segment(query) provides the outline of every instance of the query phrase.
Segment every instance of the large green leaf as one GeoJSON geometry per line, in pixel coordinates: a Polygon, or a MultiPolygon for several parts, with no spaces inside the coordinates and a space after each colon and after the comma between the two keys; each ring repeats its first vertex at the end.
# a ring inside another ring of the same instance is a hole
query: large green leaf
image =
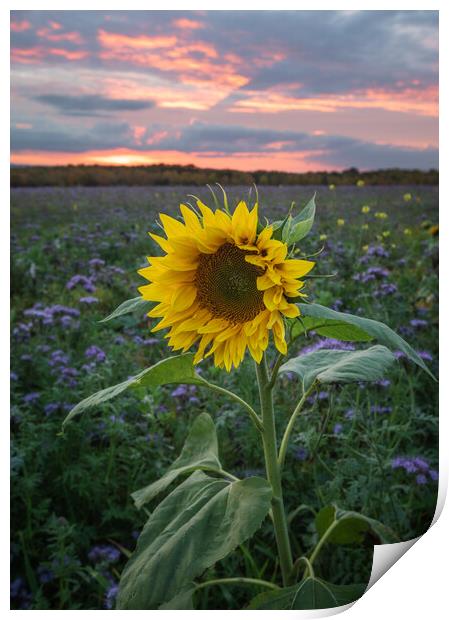
{"type": "Polygon", "coordinates": [[[324,349],[300,356],[289,360],[281,366],[279,372],[292,372],[300,376],[305,392],[315,380],[322,384],[331,383],[347,383],[363,381],[374,381],[380,379],[395,361],[393,354],[385,347],[381,345],[376,345],[365,350],[355,351],[328,350],[324,349]]]}
{"type": "Polygon", "coordinates": [[[282,228],[282,240],[289,245],[296,243],[305,237],[310,231],[313,225],[314,221],[316,207],[315,204],[315,194],[301,212],[297,216],[293,217],[289,214],[282,228]]]}
{"type": "Polygon", "coordinates": [[[149,518],[138,540],[136,550],[122,572],[117,603],[117,609],[156,609],[163,605],[166,607],[184,593],[194,578],[228,554],[257,530],[270,509],[271,499],[271,488],[265,479],[255,477],[236,482],[210,478],[201,471],[196,471],[161,502],[149,518]]]}
{"type": "Polygon", "coordinates": [[[132,299],[127,300],[122,303],[109,315],[100,321],[100,323],[106,322],[127,314],[140,312],[138,313],[146,314],[154,305],[154,303],[146,300],[141,297],[137,297],[132,299]]]}
{"type": "Polygon", "coordinates": [[[359,342],[368,342],[374,339],[367,332],[354,325],[338,320],[316,318],[309,316],[301,316],[300,320],[291,321],[292,327],[290,336],[294,339],[303,334],[313,330],[320,335],[329,338],[334,338],[342,341],[359,342]]]}
{"type": "Polygon", "coordinates": [[[342,510],[334,505],[329,505],[320,510],[315,519],[315,524],[319,538],[320,539],[326,536],[326,541],[335,544],[346,544],[361,543],[364,539],[367,532],[371,532],[379,541],[382,544],[398,542],[397,537],[394,532],[380,522],[355,511],[348,511],[342,510]]]}
{"type": "Polygon", "coordinates": [[[249,609],[293,610],[306,609],[324,609],[342,606],[355,601],[362,596],[366,589],[366,585],[361,584],[343,585],[335,585],[314,577],[308,577],[297,584],[289,587],[278,590],[271,590],[258,595],[250,602],[249,609]]]}
{"type": "Polygon", "coordinates": [[[198,469],[207,470],[221,470],[221,464],[218,457],[218,444],[215,427],[212,418],[206,413],[201,413],[195,420],[188,435],[180,455],[169,468],[163,477],[148,486],[133,493],[132,496],[137,507],[140,508],[169,486],[179,475],[189,473],[198,469]]]}
{"type": "Polygon", "coordinates": [[[87,409],[97,406],[117,396],[129,388],[137,388],[141,387],[154,388],[161,385],[170,384],[200,384],[204,382],[199,375],[195,373],[193,362],[194,356],[193,352],[170,357],[155,364],[123,382],[99,391],[80,402],[69,413],[63,423],[63,427],[75,416],[83,412],[87,409]]]}
{"type": "MultiPolygon", "coordinates": [[[[298,306],[303,317],[311,317],[314,319],[320,319],[323,323],[311,327],[319,334],[327,337],[340,338],[340,331],[343,324],[357,328],[356,335],[358,336],[354,338],[344,338],[347,340],[361,340],[362,332],[366,333],[366,340],[376,339],[380,343],[392,350],[398,350],[402,352],[411,360],[423,369],[435,380],[434,376],[424,363],[420,356],[416,352],[408,343],[385,324],[371,319],[362,318],[355,315],[339,312],[318,304],[313,304],[299,303],[298,306]],[[337,320],[337,324],[331,323],[337,320]]],[[[298,326],[302,325],[298,320],[298,326]]],[[[301,330],[301,326],[295,329],[301,330]]]]}

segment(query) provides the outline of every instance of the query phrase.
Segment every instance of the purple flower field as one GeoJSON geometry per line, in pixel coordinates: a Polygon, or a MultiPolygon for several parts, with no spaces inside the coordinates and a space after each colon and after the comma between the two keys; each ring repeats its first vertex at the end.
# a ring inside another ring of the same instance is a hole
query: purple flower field
{"type": "MultiPolygon", "coordinates": [[[[73,405],[91,393],[121,381],[170,354],[162,332],[151,333],[152,322],[145,316],[131,314],[107,323],[99,323],[123,301],[138,296],[137,287],[144,283],[136,272],[157,249],[147,232],[160,232],[155,219],[160,210],[177,216],[179,202],[193,202],[192,194],[215,206],[208,188],[168,187],[28,188],[11,190],[12,251],[11,402],[11,469],[12,483],[11,604],[13,609],[113,609],[121,570],[147,516],[136,509],[129,494],[161,475],[178,454],[193,418],[206,410],[217,424],[225,469],[242,479],[255,469],[263,476],[259,445],[238,405],[190,386],[169,386],[127,395],[88,412],[61,431],[61,423],[73,405]]],[[[327,386],[309,400],[295,428],[285,481],[286,501],[293,511],[301,504],[311,513],[332,502],[344,509],[360,511],[388,526],[401,541],[422,534],[432,521],[438,487],[438,426],[437,387],[424,372],[410,365],[398,351],[394,369],[387,379],[354,387],[327,386]]],[[[259,215],[274,219],[284,218],[293,200],[301,208],[316,190],[317,215],[313,230],[299,249],[298,257],[315,255],[316,266],[306,288],[310,301],[387,323],[410,343],[433,372],[438,376],[438,191],[436,187],[289,187],[259,187],[259,215]]],[[[346,550],[344,564],[338,551],[323,557],[322,575],[332,574],[334,581],[360,583],[369,579],[373,541],[366,540],[361,547],[346,550]]],[[[243,567],[253,555],[262,566],[272,542],[263,527],[249,547],[208,571],[208,578],[232,576],[236,561],[243,567]]],[[[234,374],[220,374],[220,383],[254,403],[257,396],[249,359],[234,374]]],[[[326,349],[353,350],[354,344],[320,336],[310,330],[293,344],[295,355],[326,349]]],[[[278,429],[284,429],[289,409],[299,393],[297,378],[287,373],[281,377],[281,401],[275,406],[278,429]]],[[[312,535],[299,516],[295,516],[297,546],[310,545],[312,535]]],[[[206,358],[198,368],[208,380],[217,381],[220,371],[206,358]]],[[[206,605],[220,609],[227,604],[217,588],[206,605]]],[[[248,188],[229,188],[230,201],[248,197],[248,188]]]]}

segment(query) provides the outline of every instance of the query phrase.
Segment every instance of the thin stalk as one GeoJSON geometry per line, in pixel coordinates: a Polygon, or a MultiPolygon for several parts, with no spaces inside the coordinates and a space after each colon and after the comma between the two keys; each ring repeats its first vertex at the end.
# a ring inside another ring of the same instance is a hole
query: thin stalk
{"type": "Polygon", "coordinates": [[[293,573],[294,581],[297,581],[300,563],[304,563],[306,566],[303,577],[304,579],[308,575],[313,578],[315,577],[314,571],[312,565],[307,557],[303,556],[296,560],[293,569],[293,573]]]}
{"type": "Polygon", "coordinates": [[[270,378],[268,386],[270,390],[274,387],[277,377],[279,369],[285,357],[285,355],[281,353],[279,353],[275,362],[270,378]]]}
{"type": "Polygon", "coordinates": [[[272,393],[269,382],[266,359],[264,355],[260,364],[256,364],[256,371],[258,383],[263,426],[263,431],[262,435],[267,478],[272,488],[273,495],[272,500],[272,515],[283,582],[284,586],[288,585],[292,574],[293,562],[283,498],[280,472],[278,464],[275,426],[272,393]]]}
{"type": "Polygon", "coordinates": [[[203,379],[202,384],[212,390],[225,395],[237,402],[247,410],[252,420],[259,431],[259,432],[263,433],[263,422],[252,407],[245,401],[237,395],[230,391],[226,389],[211,383],[203,379]]]}
{"type": "MultiPolygon", "coordinates": [[[[311,555],[309,561],[310,566],[312,566],[322,548],[326,541],[329,537],[338,524],[340,523],[342,519],[338,520],[335,520],[326,531],[318,542],[311,555]]],[[[309,569],[307,567],[305,574],[306,576],[306,573],[309,569]]]]}
{"type": "Polygon", "coordinates": [[[315,383],[312,383],[308,390],[306,390],[297,405],[290,418],[283,436],[279,452],[279,456],[278,460],[279,466],[280,471],[282,471],[285,459],[289,441],[296,419],[300,413],[308,396],[315,387],[315,383]]]}
{"type": "Polygon", "coordinates": [[[275,590],[280,589],[278,585],[268,581],[252,578],[221,578],[207,581],[199,584],[195,584],[195,590],[199,590],[207,587],[215,585],[230,584],[244,584],[257,585],[262,587],[269,588],[275,590]]]}

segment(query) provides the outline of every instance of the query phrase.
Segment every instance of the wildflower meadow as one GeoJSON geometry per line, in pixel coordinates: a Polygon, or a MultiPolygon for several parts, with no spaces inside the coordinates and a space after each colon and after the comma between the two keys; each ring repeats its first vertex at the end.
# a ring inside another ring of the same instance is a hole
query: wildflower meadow
{"type": "Polygon", "coordinates": [[[11,190],[12,252],[11,468],[12,480],[11,604],[14,609],[305,609],[340,606],[362,596],[370,577],[373,545],[410,539],[424,533],[433,518],[438,487],[437,439],[438,313],[438,189],[434,186],[370,186],[361,181],[348,186],[229,187],[123,187],[15,188],[11,190]]]}

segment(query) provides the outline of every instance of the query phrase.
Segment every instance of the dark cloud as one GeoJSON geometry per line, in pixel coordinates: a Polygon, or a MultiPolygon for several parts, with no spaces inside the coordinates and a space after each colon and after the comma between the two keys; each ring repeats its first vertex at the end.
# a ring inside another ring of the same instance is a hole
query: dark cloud
{"type": "Polygon", "coordinates": [[[382,145],[338,135],[315,135],[302,132],[289,132],[266,129],[251,128],[240,126],[210,125],[203,123],[195,123],[180,131],[170,133],[169,127],[165,137],[148,145],[147,140],[164,129],[158,125],[147,129],[139,144],[136,144],[132,129],[127,123],[117,124],[96,124],[86,132],[69,133],[62,127],[47,128],[39,130],[12,128],[12,147],[14,151],[33,150],[48,151],[79,152],[117,148],[127,148],[137,151],[174,151],[204,153],[217,153],[225,155],[237,155],[241,153],[262,154],[279,152],[305,153],[310,161],[317,162],[324,168],[334,168],[355,166],[362,169],[395,167],[429,169],[438,167],[438,151],[434,149],[416,149],[393,145],[382,145]]]}
{"type": "Polygon", "coordinates": [[[35,100],[55,107],[60,113],[72,115],[95,116],[100,112],[133,111],[138,111],[152,108],[155,105],[153,101],[126,99],[115,99],[104,97],[100,95],[67,95],[47,94],[34,97],[35,100]]]}

